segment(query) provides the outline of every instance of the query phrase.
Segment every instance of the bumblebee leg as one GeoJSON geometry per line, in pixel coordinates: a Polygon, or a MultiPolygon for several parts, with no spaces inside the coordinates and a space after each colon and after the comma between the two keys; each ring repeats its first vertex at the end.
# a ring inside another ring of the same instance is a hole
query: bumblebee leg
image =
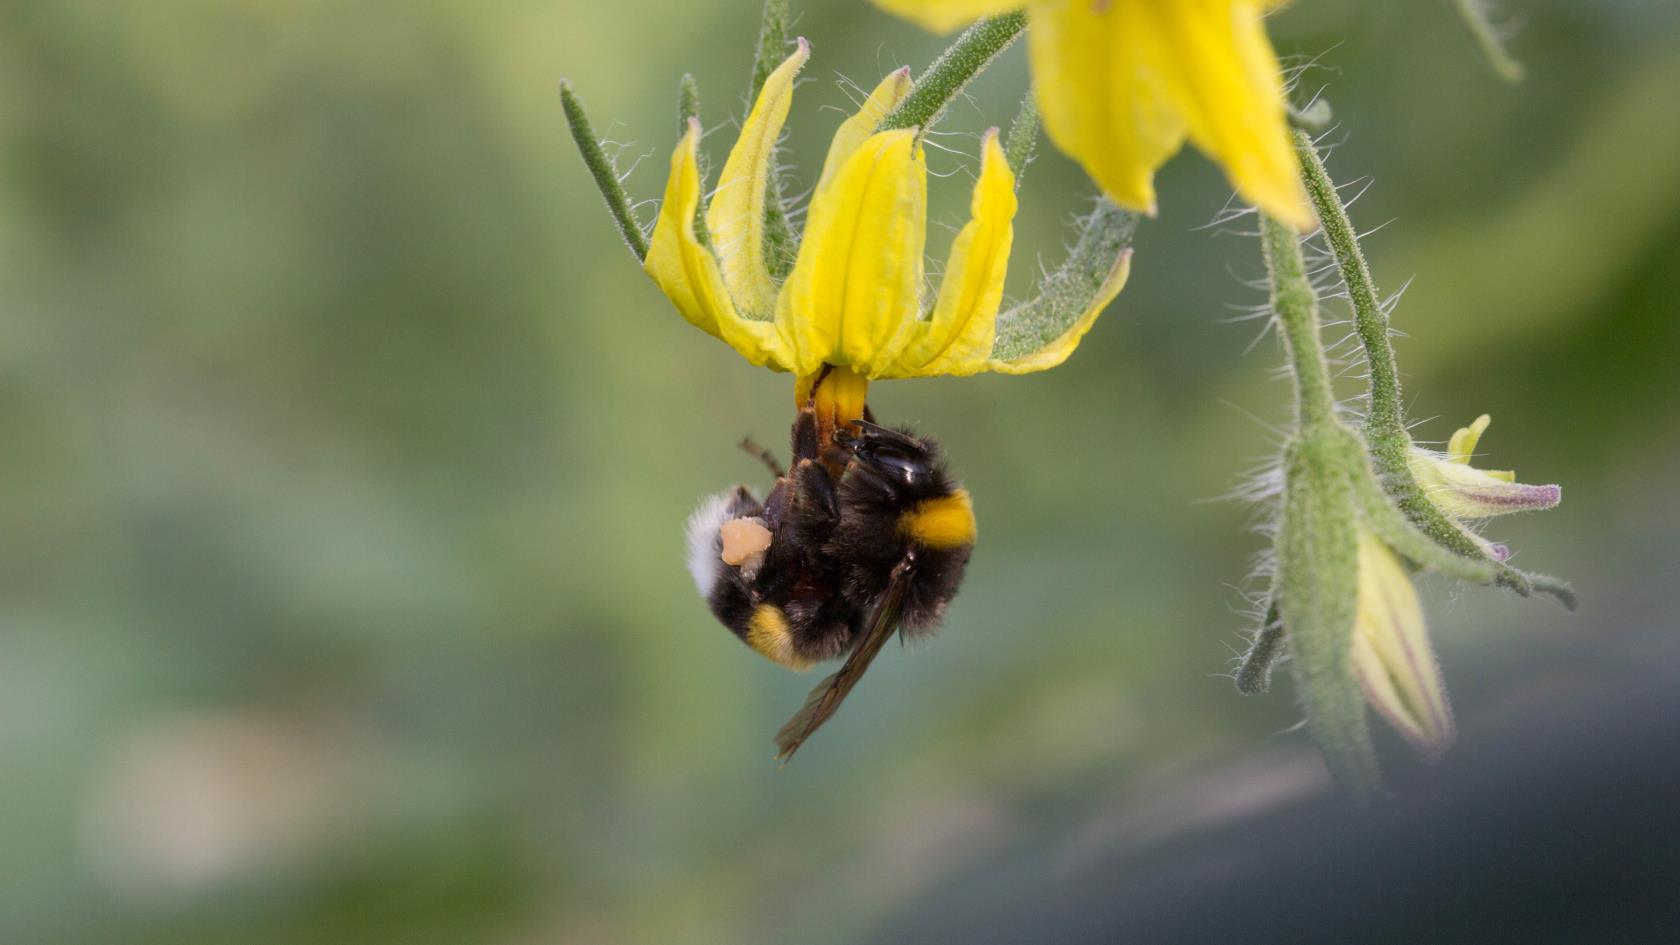
{"type": "Polygon", "coordinates": [[[730,498],[728,509],[728,518],[757,517],[762,517],[764,513],[764,507],[745,486],[737,486],[730,498]]]}
{"type": "Polygon", "coordinates": [[[816,459],[821,453],[821,438],[816,415],[814,409],[808,406],[799,411],[791,432],[791,444],[793,460],[796,464],[801,460],[816,459]]]}
{"type": "Polygon", "coordinates": [[[769,512],[773,537],[756,589],[767,599],[778,599],[792,593],[793,585],[803,580],[807,583],[823,571],[823,549],[838,522],[839,512],[837,492],[824,467],[813,459],[799,462],[773,493],[769,512]]]}

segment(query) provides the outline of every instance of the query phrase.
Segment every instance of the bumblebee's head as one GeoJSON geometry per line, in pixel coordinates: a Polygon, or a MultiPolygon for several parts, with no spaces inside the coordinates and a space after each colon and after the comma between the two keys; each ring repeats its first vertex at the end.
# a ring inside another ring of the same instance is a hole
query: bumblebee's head
{"type": "Polygon", "coordinates": [[[850,452],[855,459],[857,468],[893,491],[908,498],[920,498],[947,493],[951,489],[936,447],[931,443],[901,432],[860,420],[836,430],[834,436],[835,442],[850,452]]]}

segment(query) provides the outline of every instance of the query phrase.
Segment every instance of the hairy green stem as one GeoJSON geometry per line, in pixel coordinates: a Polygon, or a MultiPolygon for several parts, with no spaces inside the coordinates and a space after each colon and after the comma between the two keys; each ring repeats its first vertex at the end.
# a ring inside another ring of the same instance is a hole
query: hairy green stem
{"type": "Polygon", "coordinates": [[[582,105],[569,80],[561,80],[560,87],[562,104],[574,142],[605,201],[625,243],[640,262],[648,254],[648,242],[635,216],[612,161],[607,157],[582,105]]]}
{"type": "Polygon", "coordinates": [[[1356,330],[1365,349],[1370,372],[1369,408],[1365,423],[1369,436],[1406,436],[1401,409],[1401,390],[1396,360],[1389,336],[1389,323],[1377,295],[1368,265],[1360,249],[1355,231],[1337,191],[1309,135],[1297,129],[1293,134],[1303,180],[1315,207],[1352,302],[1356,330]]]}
{"type": "Polygon", "coordinates": [[[968,84],[1019,36],[1026,26],[1026,13],[1017,11],[981,20],[960,35],[930,67],[917,77],[913,90],[877,125],[877,131],[917,127],[924,130],[935,123],[948,105],[968,84]]]}
{"type": "Polygon", "coordinates": [[[1525,77],[1525,68],[1506,49],[1497,29],[1490,20],[1483,0],[1452,0],[1457,11],[1471,33],[1485,59],[1501,79],[1509,83],[1519,82],[1525,77]]]}
{"type": "MultiPolygon", "coordinates": [[[[1385,489],[1407,518],[1436,543],[1464,557],[1487,561],[1485,553],[1467,532],[1429,500],[1410,469],[1410,456],[1413,444],[1405,425],[1398,368],[1390,334],[1390,326],[1344,203],[1308,133],[1298,130],[1293,133],[1303,181],[1312,200],[1352,304],[1355,327],[1369,367],[1369,404],[1362,432],[1385,489]]],[[[1532,590],[1527,577],[1501,564],[1497,581],[1525,596],[1532,590]]]]}
{"type": "Polygon", "coordinates": [[[1299,423],[1302,428],[1314,427],[1333,420],[1335,401],[1320,332],[1315,295],[1306,273],[1298,235],[1292,228],[1262,213],[1260,217],[1262,247],[1268,273],[1271,306],[1285,339],[1295,383],[1299,423]]]}
{"type": "Polygon", "coordinates": [[[1338,419],[1318,315],[1316,294],[1307,275],[1298,232],[1262,212],[1260,234],[1271,293],[1271,307],[1285,341],[1295,385],[1299,423],[1284,452],[1282,498],[1274,544],[1277,565],[1271,596],[1275,619],[1270,612],[1238,677],[1239,690],[1254,691],[1264,686],[1266,670],[1285,639],[1294,657],[1293,674],[1307,723],[1338,781],[1357,799],[1366,799],[1378,790],[1380,773],[1367,722],[1364,692],[1348,667],[1358,600],[1357,539],[1361,527],[1354,476],[1368,473],[1363,440],[1338,419]]]}

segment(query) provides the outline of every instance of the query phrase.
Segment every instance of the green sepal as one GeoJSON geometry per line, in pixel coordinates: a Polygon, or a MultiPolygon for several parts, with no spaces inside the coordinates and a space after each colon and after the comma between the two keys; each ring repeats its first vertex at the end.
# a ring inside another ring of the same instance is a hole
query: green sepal
{"type": "MultiPolygon", "coordinates": [[[[697,82],[692,74],[685,73],[679,83],[678,106],[678,131],[679,137],[687,132],[690,119],[698,118],[700,110],[700,96],[697,82]]],[[[703,246],[710,246],[710,236],[706,220],[706,202],[703,198],[696,206],[693,226],[697,241],[703,246]]],[[[708,175],[703,163],[700,169],[700,178],[703,183],[708,175]]]]}
{"type": "Polygon", "coordinates": [[[1080,220],[1076,242],[1063,264],[1043,279],[1036,295],[998,314],[992,357],[996,360],[1009,361],[1030,356],[1055,342],[1089,312],[1130,250],[1139,217],[1103,198],[1093,212],[1080,220]]]}
{"type": "Polygon", "coordinates": [[[923,133],[941,117],[946,107],[974,78],[1015,41],[1027,26],[1026,12],[1016,11],[980,20],[966,30],[915,80],[913,89],[877,126],[877,131],[917,128],[923,133]]]}
{"type": "Polygon", "coordinates": [[[1006,158],[1015,178],[1016,189],[1020,187],[1026,167],[1034,157],[1040,123],[1040,115],[1037,107],[1035,90],[1029,89],[1022,102],[1005,138],[1004,147],[1006,158]]]}

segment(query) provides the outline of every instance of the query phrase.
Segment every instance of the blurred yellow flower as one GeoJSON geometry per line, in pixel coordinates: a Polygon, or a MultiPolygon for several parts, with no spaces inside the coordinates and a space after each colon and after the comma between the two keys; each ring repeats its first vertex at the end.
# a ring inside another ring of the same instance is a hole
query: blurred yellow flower
{"type": "Polygon", "coordinates": [[[1029,19],[1029,53],[1043,125],[1059,148],[1078,160],[1109,197],[1123,206],[1153,214],[1156,208],[1153,172],[1189,140],[1223,167],[1240,196],[1303,233],[1315,226],[1288,138],[1282,76],[1261,20],[1280,0],[873,0],[876,5],[940,32],[975,19],[1026,7],[1029,19]]]}
{"type": "Polygon", "coordinates": [[[1358,537],[1358,587],[1357,612],[1351,654],[1352,667],[1370,705],[1428,760],[1440,757],[1455,738],[1455,724],[1412,579],[1388,545],[1362,529],[1358,537]]]}
{"type": "Polygon", "coordinates": [[[779,285],[765,257],[764,211],[775,143],[786,118],[796,75],[810,55],[803,38],[798,49],[766,81],[726,162],[705,215],[705,235],[695,227],[704,187],[698,164],[699,124],[692,119],[672,158],[670,178],[644,267],[687,320],[725,342],[753,363],[796,374],[805,393],[816,376],[831,374],[860,392],[869,379],[1044,370],[1064,360],[1125,281],[1129,252],[1123,255],[1077,316],[1027,347],[998,345],[998,320],[1016,205],[1014,178],[994,129],[985,135],[969,222],[955,235],[938,292],[928,307],[923,304],[927,172],[922,144],[914,128],[875,133],[879,120],[912,89],[907,69],[890,74],[836,133],[810,203],[804,235],[786,282],[779,285]]]}

